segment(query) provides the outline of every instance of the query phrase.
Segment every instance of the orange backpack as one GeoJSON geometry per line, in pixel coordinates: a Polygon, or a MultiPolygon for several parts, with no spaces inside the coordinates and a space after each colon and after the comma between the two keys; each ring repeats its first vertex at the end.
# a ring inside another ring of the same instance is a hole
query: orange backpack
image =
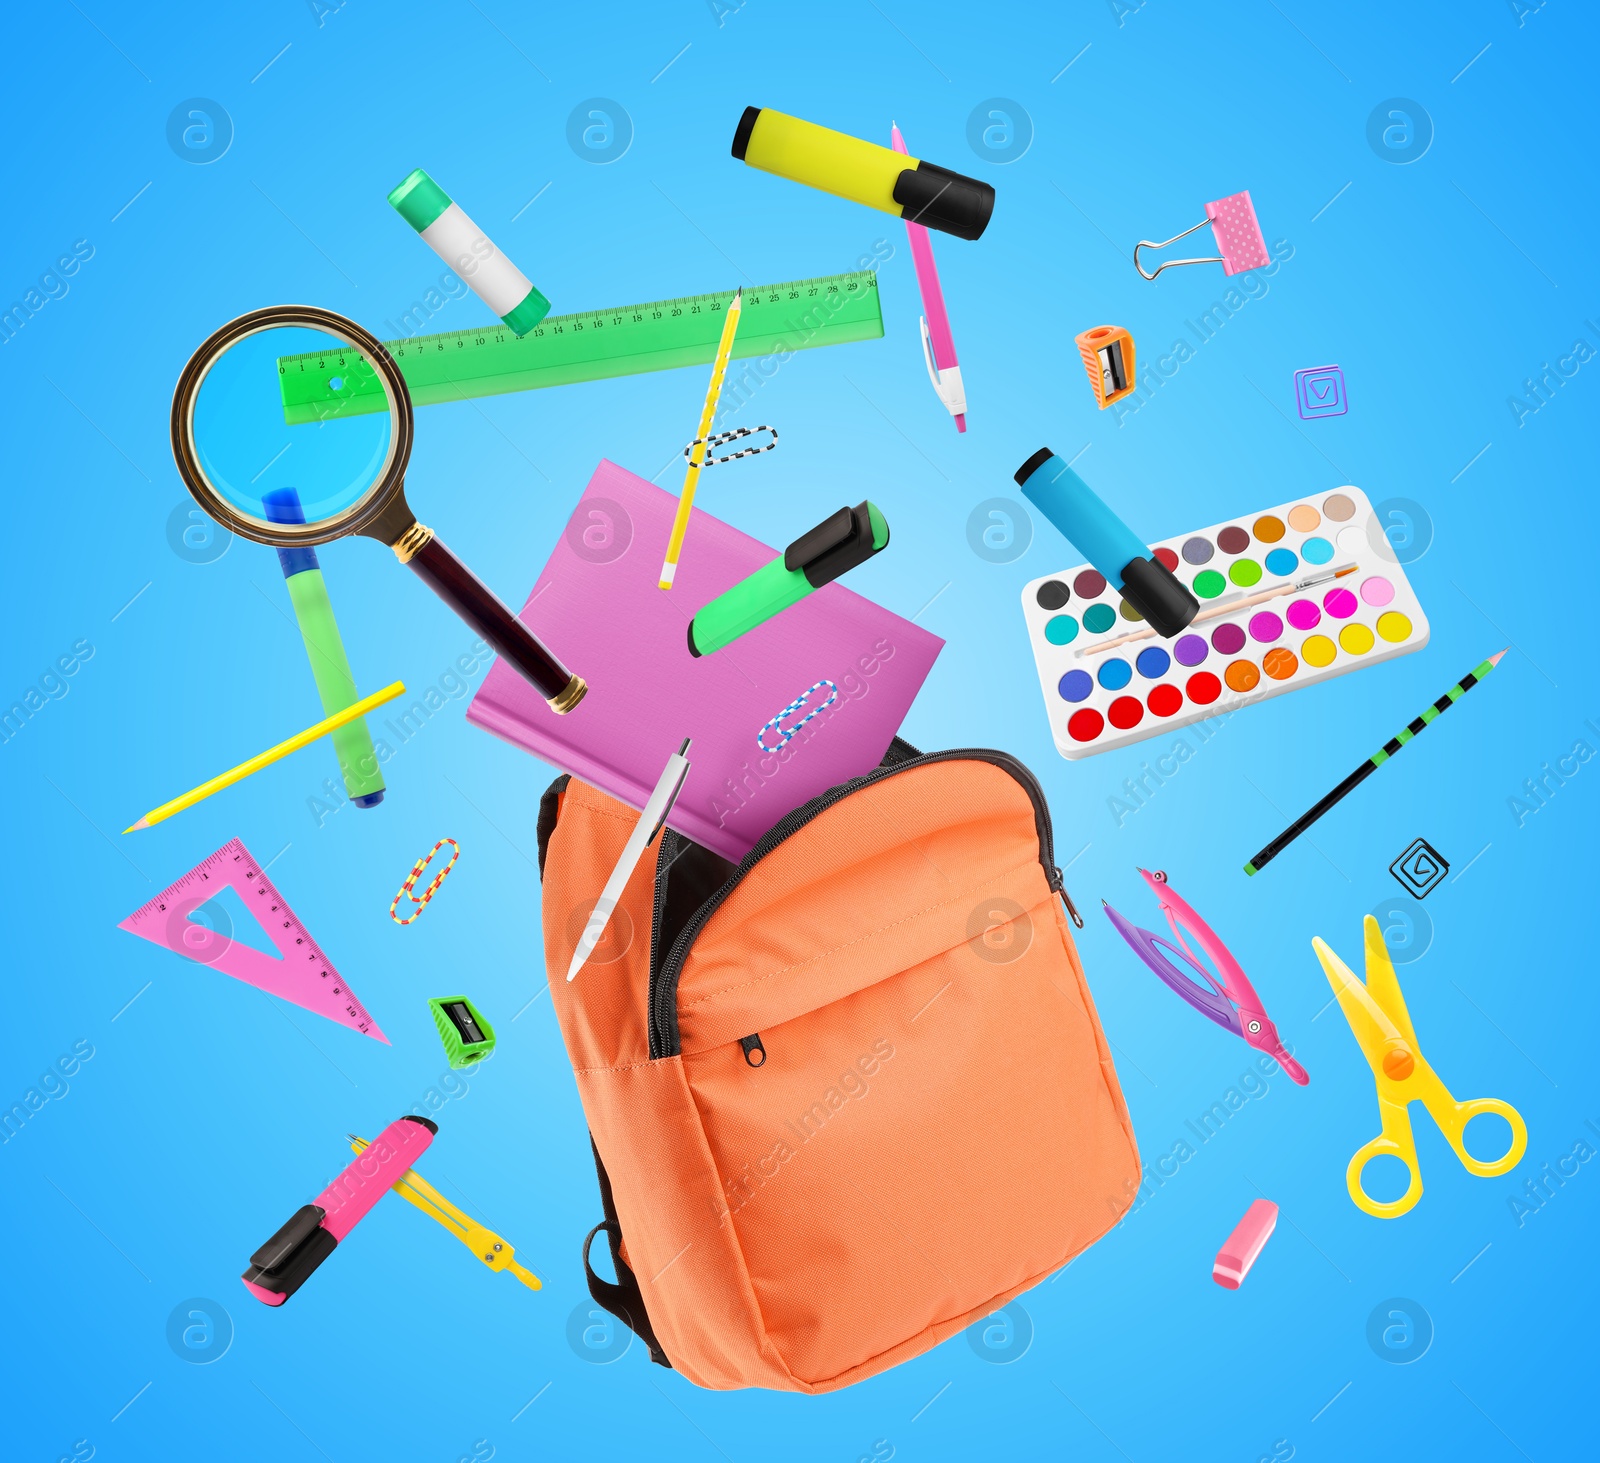
{"type": "Polygon", "coordinates": [[[1120,1219],[1138,1187],[1140,1168],[1132,1127],[1062,907],[1066,897],[1043,793],[1027,767],[1001,751],[918,752],[897,738],[880,766],[789,813],[737,866],[666,828],[640,863],[598,949],[571,984],[561,978],[638,812],[572,778],[559,777],[542,799],[538,829],[546,961],[554,1001],[594,1146],[604,1217],[582,1246],[591,1295],[645,1340],[653,1359],[705,1387],[827,1392],[876,1374],[937,1344],[1062,1267],[1120,1219]],[[595,1274],[588,1250],[605,1230],[617,1281],[595,1274]]]}

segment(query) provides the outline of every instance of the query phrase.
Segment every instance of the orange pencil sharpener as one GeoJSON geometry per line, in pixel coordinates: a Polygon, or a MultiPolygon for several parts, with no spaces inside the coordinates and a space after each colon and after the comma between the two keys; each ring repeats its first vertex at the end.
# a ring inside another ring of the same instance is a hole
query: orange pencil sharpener
{"type": "Polygon", "coordinates": [[[1097,326],[1078,334],[1075,338],[1101,410],[1136,390],[1135,367],[1135,343],[1129,331],[1121,327],[1097,326]]]}

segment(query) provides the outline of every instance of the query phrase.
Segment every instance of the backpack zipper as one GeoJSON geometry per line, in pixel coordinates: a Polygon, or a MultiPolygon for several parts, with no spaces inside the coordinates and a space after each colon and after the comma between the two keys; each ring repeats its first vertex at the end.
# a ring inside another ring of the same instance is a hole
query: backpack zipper
{"type": "Polygon", "coordinates": [[[1062,871],[1054,863],[1053,832],[1045,796],[1036,778],[1024,764],[1005,753],[984,749],[955,749],[919,755],[872,771],[834,787],[787,815],[756,843],[717,892],[703,903],[684,927],[667,956],[657,964],[660,926],[665,894],[666,847],[658,864],[651,946],[652,970],[649,991],[649,1047],[651,1060],[680,1054],[676,1001],[677,985],[690,949],[704,925],[748,873],[768,854],[830,807],[862,788],[911,769],[944,761],[965,760],[986,762],[1008,773],[1024,789],[1033,804],[1040,847],[1040,860],[1051,890],[1062,898],[1077,928],[1084,924],[1065,888],[1062,871]]]}
{"type": "MultiPolygon", "coordinates": [[[[660,837],[654,886],[652,920],[649,951],[651,963],[650,986],[653,991],[656,978],[660,935],[667,890],[667,876],[676,857],[679,836],[674,830],[663,826],[660,837]]],[[[653,1034],[650,1042],[654,1046],[653,1034]]]]}

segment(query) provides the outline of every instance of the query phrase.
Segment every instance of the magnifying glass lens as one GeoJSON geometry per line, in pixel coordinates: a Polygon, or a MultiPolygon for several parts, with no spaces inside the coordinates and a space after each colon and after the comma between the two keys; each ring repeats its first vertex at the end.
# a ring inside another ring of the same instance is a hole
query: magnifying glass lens
{"type": "Polygon", "coordinates": [[[243,337],[216,359],[201,384],[192,413],[195,456],[211,486],[234,510],[265,525],[284,520],[269,508],[270,496],[292,488],[309,525],[339,519],[357,505],[377,483],[388,460],[393,432],[387,396],[375,372],[359,352],[335,336],[309,327],[285,325],[243,337]]]}
{"type": "Polygon", "coordinates": [[[404,380],[380,343],[352,320],[311,307],[283,306],[250,312],[215,332],[185,366],[172,402],[173,451],[183,479],[204,510],[240,535],[270,545],[319,544],[356,532],[384,543],[543,695],[557,715],[569,712],[583,699],[587,689],[425,525],[419,524],[404,499],[403,478],[411,446],[411,406],[404,380]]]}

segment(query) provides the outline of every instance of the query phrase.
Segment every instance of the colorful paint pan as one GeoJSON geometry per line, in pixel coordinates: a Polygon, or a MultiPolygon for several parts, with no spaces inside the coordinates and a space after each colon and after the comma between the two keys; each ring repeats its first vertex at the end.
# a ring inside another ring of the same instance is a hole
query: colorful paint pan
{"type": "Polygon", "coordinates": [[[1149,680],[1159,680],[1166,674],[1171,664],[1171,655],[1160,644],[1147,646],[1136,655],[1135,666],[1140,676],[1149,680]]]}
{"type": "Polygon", "coordinates": [[[1294,653],[1282,646],[1274,646],[1265,652],[1262,659],[1262,669],[1272,679],[1282,681],[1292,677],[1298,668],[1298,662],[1294,653]]]}
{"type": "Polygon", "coordinates": [[[1107,690],[1119,690],[1128,685],[1132,678],[1132,671],[1127,661],[1119,656],[1108,656],[1101,659],[1097,675],[1100,686],[1107,690]]]}
{"type": "Polygon", "coordinates": [[[1169,684],[1163,684],[1156,687],[1148,694],[1147,701],[1150,710],[1157,716],[1170,717],[1174,715],[1183,707],[1183,696],[1176,686],[1169,684]]]}
{"type": "MultiPolygon", "coordinates": [[[[1102,634],[1116,624],[1116,612],[1108,603],[1091,604],[1083,613],[1083,627],[1092,634],[1102,634]]],[[[1100,581],[1104,589],[1104,579],[1100,581]]]]}
{"type": "Polygon", "coordinates": [[[1213,648],[1221,655],[1233,655],[1242,650],[1246,642],[1246,633],[1243,627],[1233,621],[1225,621],[1212,629],[1211,640],[1213,648]]]}
{"type": "Polygon", "coordinates": [[[1387,542],[1374,526],[1372,506],[1361,489],[1346,486],[1151,544],[1151,552],[1193,592],[1203,608],[1223,611],[1169,641],[1152,635],[1094,654],[1095,645],[1148,629],[1096,570],[1082,565],[1032,582],[1022,590],[1022,605],[1054,739],[1061,754],[1074,760],[1176,730],[1203,718],[1420,649],[1429,641],[1429,623],[1400,565],[1371,546],[1387,542]],[[1356,572],[1234,611],[1229,604],[1352,563],[1356,572]]]}
{"type": "Polygon", "coordinates": [[[1092,694],[1094,687],[1093,677],[1084,669],[1074,669],[1065,673],[1058,683],[1058,693],[1064,701],[1075,704],[1085,701],[1092,694]]]}

